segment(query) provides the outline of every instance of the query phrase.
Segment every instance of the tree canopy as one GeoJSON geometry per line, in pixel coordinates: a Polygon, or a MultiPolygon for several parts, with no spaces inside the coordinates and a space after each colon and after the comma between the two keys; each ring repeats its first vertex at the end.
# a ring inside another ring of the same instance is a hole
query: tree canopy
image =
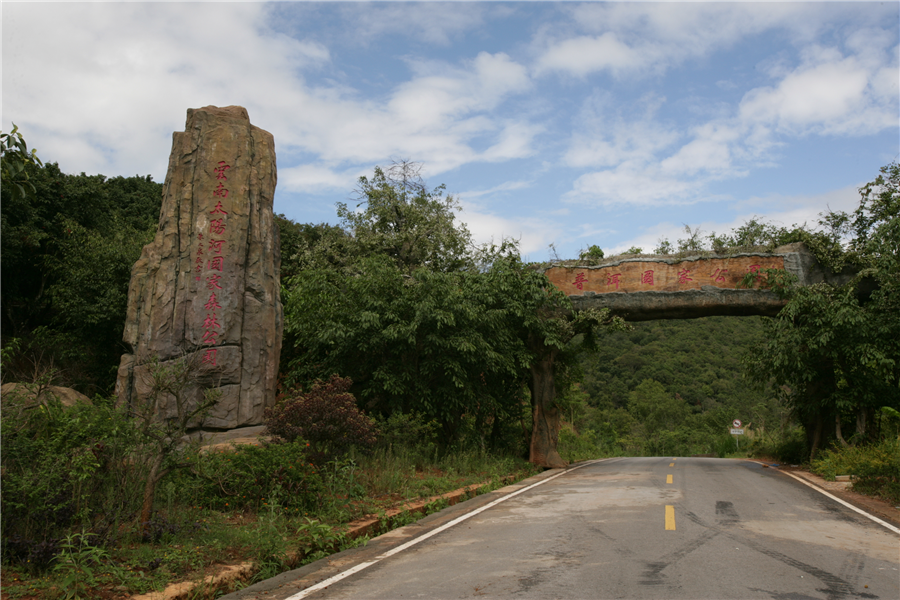
{"type": "Polygon", "coordinates": [[[781,291],[789,301],[778,317],[767,321],[766,340],[759,344],[748,363],[749,371],[758,379],[773,378],[806,426],[809,448],[813,455],[831,439],[847,445],[847,438],[862,440],[875,436],[876,410],[881,407],[900,408],[900,266],[900,167],[895,163],[882,168],[878,177],[860,189],[860,204],[853,213],[826,213],[820,220],[821,229],[811,244],[821,260],[836,272],[848,265],[857,270],[856,276],[840,288],[824,284],[789,287],[781,291]],[[856,428],[852,436],[844,434],[848,425],[856,428]]]}
{"type": "MultiPolygon", "coordinates": [[[[17,175],[28,187],[5,184],[2,188],[2,286],[0,293],[3,339],[23,339],[22,354],[11,364],[13,371],[32,372],[52,364],[62,371],[64,382],[89,393],[110,391],[115,381],[116,366],[123,350],[121,342],[131,270],[144,244],[151,239],[159,217],[162,187],[149,176],[119,177],[63,173],[58,164],[26,161],[17,175]]],[[[2,158],[4,173],[8,172],[7,162],[22,158],[5,150],[2,158]]]]}

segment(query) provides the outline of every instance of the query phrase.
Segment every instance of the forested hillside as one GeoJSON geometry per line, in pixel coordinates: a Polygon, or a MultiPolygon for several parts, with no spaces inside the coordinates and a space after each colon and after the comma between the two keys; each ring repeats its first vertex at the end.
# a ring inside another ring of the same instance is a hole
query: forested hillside
{"type": "Polygon", "coordinates": [[[745,375],[744,359],[755,346],[763,341],[764,327],[760,317],[709,317],[704,319],[637,322],[631,331],[610,333],[603,338],[595,351],[580,354],[580,364],[583,378],[578,389],[567,394],[567,419],[582,435],[592,431],[607,451],[631,454],[721,454],[736,449],[727,431],[736,417],[749,425],[747,432],[760,440],[768,428],[779,438],[792,429],[787,406],[776,398],[770,386],[750,381],[745,375]]]}

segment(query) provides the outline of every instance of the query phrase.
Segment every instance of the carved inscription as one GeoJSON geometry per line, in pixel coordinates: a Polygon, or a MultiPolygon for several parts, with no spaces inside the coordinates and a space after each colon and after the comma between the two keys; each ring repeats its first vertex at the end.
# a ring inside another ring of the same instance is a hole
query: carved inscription
{"type": "Polygon", "coordinates": [[[698,290],[705,286],[734,289],[747,273],[768,269],[784,269],[784,258],[780,256],[738,256],[719,259],[715,258],[691,261],[684,261],[672,264],[660,261],[628,261],[609,266],[595,267],[553,267],[547,270],[546,274],[554,285],[568,295],[582,295],[589,292],[597,293],[698,290]]]}

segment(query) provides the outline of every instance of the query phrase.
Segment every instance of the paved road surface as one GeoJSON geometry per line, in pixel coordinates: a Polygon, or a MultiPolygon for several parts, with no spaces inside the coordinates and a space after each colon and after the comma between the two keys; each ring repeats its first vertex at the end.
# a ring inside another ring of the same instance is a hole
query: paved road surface
{"type": "Polygon", "coordinates": [[[375,540],[365,548],[349,551],[228,596],[234,599],[264,599],[533,598],[602,598],[735,599],[768,598],[783,600],[900,599],[900,536],[783,474],[750,461],[669,457],[608,459],[571,469],[561,475],[545,472],[542,484],[524,491],[435,534],[435,527],[489,505],[499,495],[485,495],[375,540]],[[316,592],[301,591],[333,575],[363,565],[361,570],[316,592]],[[429,532],[432,536],[400,552],[397,546],[429,532]]]}

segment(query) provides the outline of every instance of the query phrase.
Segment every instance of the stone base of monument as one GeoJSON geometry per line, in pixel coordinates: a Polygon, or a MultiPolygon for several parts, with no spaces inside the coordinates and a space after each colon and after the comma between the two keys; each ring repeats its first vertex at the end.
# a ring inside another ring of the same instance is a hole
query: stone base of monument
{"type": "Polygon", "coordinates": [[[200,442],[201,452],[225,450],[237,445],[260,445],[266,441],[272,440],[270,436],[264,436],[265,425],[259,425],[234,429],[225,431],[194,431],[182,438],[183,443],[200,442]]]}

